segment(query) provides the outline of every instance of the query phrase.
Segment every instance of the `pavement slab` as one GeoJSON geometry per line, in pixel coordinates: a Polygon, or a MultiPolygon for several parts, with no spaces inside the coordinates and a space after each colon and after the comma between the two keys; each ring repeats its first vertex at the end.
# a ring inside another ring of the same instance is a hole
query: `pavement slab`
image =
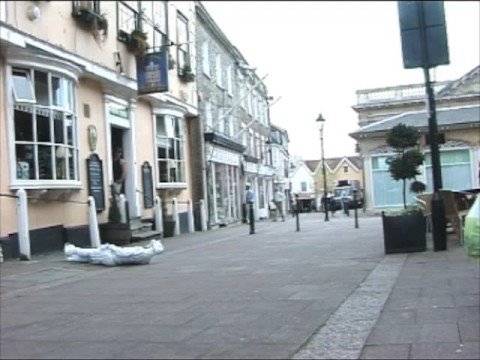
{"type": "Polygon", "coordinates": [[[169,358],[228,358],[301,358],[309,348],[313,358],[451,358],[478,358],[479,294],[479,261],[467,256],[457,240],[449,239],[448,251],[434,252],[429,237],[426,252],[384,256],[381,218],[361,216],[357,230],[352,219],[338,214],[325,223],[322,213],[300,214],[301,230],[297,233],[294,219],[289,217],[285,222],[262,221],[256,224],[256,233],[250,236],[248,225],[238,224],[219,229],[161,239],[166,251],[144,266],[108,267],[67,262],[61,252],[37,255],[30,261],[6,261],[0,265],[0,358],[169,358]]]}

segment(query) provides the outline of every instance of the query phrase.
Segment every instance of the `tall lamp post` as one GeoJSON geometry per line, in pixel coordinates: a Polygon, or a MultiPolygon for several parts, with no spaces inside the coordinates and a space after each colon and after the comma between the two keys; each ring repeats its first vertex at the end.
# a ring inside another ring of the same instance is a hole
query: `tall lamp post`
{"type": "Polygon", "coordinates": [[[324,155],[323,131],[323,129],[325,120],[322,115],[321,112],[316,120],[316,121],[319,126],[320,136],[321,146],[322,164],[323,180],[324,194],[323,198],[325,215],[325,221],[329,221],[328,210],[327,186],[326,171],[324,155]]]}

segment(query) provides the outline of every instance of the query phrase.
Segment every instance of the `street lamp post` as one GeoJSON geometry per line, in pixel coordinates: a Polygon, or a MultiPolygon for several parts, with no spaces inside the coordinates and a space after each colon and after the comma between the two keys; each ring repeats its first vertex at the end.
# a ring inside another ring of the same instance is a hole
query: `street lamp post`
{"type": "Polygon", "coordinates": [[[328,210],[327,186],[326,171],[324,155],[323,131],[323,128],[325,120],[322,115],[321,112],[316,120],[316,122],[319,124],[320,134],[321,147],[322,163],[323,181],[324,193],[323,199],[324,201],[325,221],[329,221],[328,210]]]}

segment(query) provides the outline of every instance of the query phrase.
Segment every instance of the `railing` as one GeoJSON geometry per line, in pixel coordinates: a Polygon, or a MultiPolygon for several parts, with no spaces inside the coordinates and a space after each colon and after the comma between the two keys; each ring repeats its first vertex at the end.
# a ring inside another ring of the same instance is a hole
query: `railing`
{"type": "MultiPolygon", "coordinates": [[[[426,97],[425,84],[414,84],[412,85],[408,85],[365,90],[359,90],[356,92],[357,96],[357,105],[361,105],[404,100],[421,99],[426,97]]],[[[445,87],[445,85],[449,83],[448,81],[434,83],[433,87],[435,94],[445,87]]]]}
{"type": "Polygon", "coordinates": [[[30,260],[31,256],[30,241],[27,200],[29,199],[56,202],[71,203],[84,205],[88,205],[89,228],[90,232],[90,238],[92,247],[100,247],[100,239],[96,214],[96,208],[94,198],[90,195],[87,201],[64,200],[52,199],[47,199],[39,197],[27,196],[25,189],[18,189],[15,195],[7,194],[0,194],[1,197],[15,198],[17,201],[18,216],[17,217],[18,232],[19,250],[21,259],[30,260]]]}
{"type": "MultiPolygon", "coordinates": [[[[30,260],[31,258],[30,240],[28,214],[28,199],[54,202],[71,203],[84,205],[88,205],[88,209],[89,229],[91,245],[94,248],[99,247],[101,243],[99,233],[95,202],[93,197],[89,196],[87,201],[69,200],[49,199],[40,197],[28,196],[24,189],[18,189],[15,195],[9,194],[0,194],[0,197],[16,198],[18,213],[17,220],[18,232],[19,250],[21,259],[30,260]]],[[[175,228],[174,235],[180,235],[180,226],[178,206],[180,204],[187,205],[188,221],[188,228],[190,233],[195,232],[194,223],[193,208],[194,204],[200,206],[200,213],[201,231],[207,231],[205,203],[203,199],[195,203],[190,199],[183,201],[179,201],[174,197],[170,202],[172,209],[172,215],[175,222],[175,228]]],[[[155,200],[155,228],[163,233],[162,199],[156,195],[155,200]]],[[[128,209],[128,203],[122,193],[119,200],[119,207],[122,214],[122,222],[129,222],[128,209]]],[[[0,245],[0,262],[3,261],[3,253],[0,245]]]]}

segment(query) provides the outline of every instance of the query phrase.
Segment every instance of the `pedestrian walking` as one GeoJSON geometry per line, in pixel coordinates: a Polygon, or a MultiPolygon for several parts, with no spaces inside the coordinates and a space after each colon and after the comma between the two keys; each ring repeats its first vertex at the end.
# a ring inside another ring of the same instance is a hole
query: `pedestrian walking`
{"type": "Polygon", "coordinates": [[[253,212],[254,194],[254,193],[251,189],[250,185],[246,185],[246,189],[245,198],[247,214],[247,218],[249,222],[252,220],[253,216],[252,217],[253,212]]]}
{"type": "Polygon", "coordinates": [[[282,221],[285,221],[285,216],[283,210],[283,206],[285,197],[283,193],[279,190],[281,189],[277,189],[274,195],[274,201],[276,208],[274,221],[277,221],[278,215],[279,213],[282,218],[282,221]]]}

